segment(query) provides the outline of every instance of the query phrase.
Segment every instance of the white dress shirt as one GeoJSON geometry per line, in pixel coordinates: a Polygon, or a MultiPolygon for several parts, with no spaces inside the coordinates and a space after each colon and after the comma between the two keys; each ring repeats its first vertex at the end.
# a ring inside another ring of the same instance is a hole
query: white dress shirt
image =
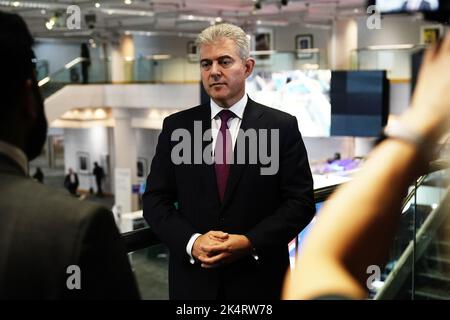
{"type": "MultiPolygon", "coordinates": [[[[229,131],[232,138],[232,145],[234,149],[239,131],[241,125],[244,112],[246,106],[248,101],[248,97],[247,94],[244,94],[243,98],[229,108],[223,108],[216,104],[212,99],[210,100],[211,112],[211,124],[213,143],[212,147],[213,153],[215,149],[215,145],[217,138],[221,125],[221,121],[218,115],[220,111],[225,110],[229,110],[233,112],[235,116],[229,119],[227,124],[228,124],[229,131]]],[[[186,251],[190,258],[191,265],[195,263],[194,257],[192,255],[192,248],[195,240],[202,235],[198,233],[192,235],[186,247],[186,251]]]]}

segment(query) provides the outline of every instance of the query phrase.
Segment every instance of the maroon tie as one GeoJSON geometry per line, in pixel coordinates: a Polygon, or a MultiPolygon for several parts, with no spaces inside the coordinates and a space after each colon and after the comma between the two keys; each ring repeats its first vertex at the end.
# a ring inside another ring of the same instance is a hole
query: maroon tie
{"type": "Polygon", "coordinates": [[[214,156],[215,162],[215,170],[218,189],[220,200],[223,201],[224,196],[228,178],[229,174],[230,164],[232,160],[233,154],[231,135],[227,123],[229,119],[235,116],[233,112],[229,110],[223,110],[218,114],[221,120],[221,126],[217,136],[216,141],[214,156]]]}

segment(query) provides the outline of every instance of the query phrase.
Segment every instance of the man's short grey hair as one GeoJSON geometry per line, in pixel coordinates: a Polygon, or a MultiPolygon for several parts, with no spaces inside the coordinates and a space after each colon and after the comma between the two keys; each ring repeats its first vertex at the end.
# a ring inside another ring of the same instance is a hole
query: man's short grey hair
{"type": "Polygon", "coordinates": [[[211,26],[203,30],[198,36],[196,42],[199,48],[205,44],[211,44],[221,39],[225,38],[230,39],[234,41],[238,49],[238,54],[242,60],[246,60],[250,55],[250,43],[249,39],[246,34],[240,27],[230,24],[226,23],[222,23],[211,26]]]}

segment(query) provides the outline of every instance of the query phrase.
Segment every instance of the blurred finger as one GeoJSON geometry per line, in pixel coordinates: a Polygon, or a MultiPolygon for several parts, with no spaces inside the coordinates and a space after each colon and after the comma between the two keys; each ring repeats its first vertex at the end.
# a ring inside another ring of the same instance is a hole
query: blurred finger
{"type": "Polygon", "coordinates": [[[210,230],[209,235],[219,238],[223,239],[227,239],[229,235],[227,235],[229,234],[221,231],[211,231],[210,230]]]}
{"type": "Polygon", "coordinates": [[[220,243],[222,244],[212,245],[204,245],[203,247],[203,251],[209,254],[209,255],[214,254],[218,252],[224,252],[228,250],[228,245],[224,243],[220,243]]]}
{"type": "Polygon", "coordinates": [[[200,256],[198,260],[202,262],[202,264],[209,265],[213,265],[219,263],[220,261],[230,255],[229,254],[229,253],[224,252],[222,253],[221,253],[212,257],[204,256],[200,256]]]}
{"type": "Polygon", "coordinates": [[[207,237],[209,237],[209,239],[216,241],[223,242],[227,240],[227,238],[219,237],[218,237],[214,235],[211,234],[207,237]]]}

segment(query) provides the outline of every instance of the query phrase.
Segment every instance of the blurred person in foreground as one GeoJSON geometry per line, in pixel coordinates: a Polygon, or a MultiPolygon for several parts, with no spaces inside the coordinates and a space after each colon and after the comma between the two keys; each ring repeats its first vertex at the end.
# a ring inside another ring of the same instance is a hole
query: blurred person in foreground
{"type": "Polygon", "coordinates": [[[23,20],[17,15],[0,12],[0,60],[4,64],[0,81],[0,95],[2,99],[0,103],[0,299],[132,299],[140,297],[136,285],[122,241],[115,225],[112,213],[107,209],[92,203],[79,201],[63,193],[45,186],[33,180],[28,174],[28,162],[39,155],[46,138],[47,126],[43,103],[36,80],[32,60],[34,56],[32,49],[33,40],[23,20]]]}
{"type": "MultiPolygon", "coordinates": [[[[415,179],[426,171],[429,161],[433,158],[435,146],[443,136],[449,133],[450,121],[450,72],[450,34],[443,41],[429,49],[426,53],[410,109],[400,116],[398,122],[388,125],[384,132],[386,137],[372,152],[364,166],[351,182],[340,187],[325,204],[305,243],[297,261],[297,267],[286,275],[283,299],[311,299],[330,298],[359,299],[367,297],[366,281],[369,276],[366,272],[368,265],[383,265],[388,256],[389,250],[392,245],[400,215],[402,202],[408,188],[415,179]]],[[[443,205],[450,206],[447,200],[443,205]]]]}

